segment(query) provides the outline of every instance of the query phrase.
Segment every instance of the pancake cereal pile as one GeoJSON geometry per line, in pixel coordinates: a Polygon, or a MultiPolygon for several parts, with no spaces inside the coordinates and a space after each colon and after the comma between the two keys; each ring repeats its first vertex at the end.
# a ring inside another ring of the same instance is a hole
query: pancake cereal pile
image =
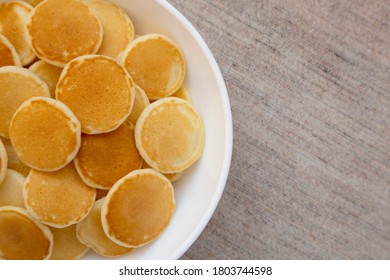
{"type": "Polygon", "coordinates": [[[202,120],[192,104],[190,94],[183,85],[186,69],[185,57],[176,42],[162,34],[136,35],[134,25],[126,12],[116,5],[103,0],[27,0],[0,2],[0,259],[79,259],[90,249],[103,256],[114,257],[129,254],[159,237],[169,225],[176,208],[173,183],[200,158],[204,145],[204,130],[202,120]]]}

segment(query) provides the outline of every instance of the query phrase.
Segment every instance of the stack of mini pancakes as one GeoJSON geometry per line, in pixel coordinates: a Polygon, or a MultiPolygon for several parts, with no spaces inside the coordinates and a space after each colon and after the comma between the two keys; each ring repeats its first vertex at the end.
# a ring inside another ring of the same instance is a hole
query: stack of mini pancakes
{"type": "Polygon", "coordinates": [[[176,206],[172,183],[200,158],[204,144],[204,129],[200,116],[192,105],[190,95],[183,85],[186,68],[184,56],[178,45],[171,38],[158,34],[136,35],[132,21],[120,7],[103,0],[57,0],[31,1],[11,1],[0,3],[0,259],[79,259],[90,248],[100,255],[113,257],[125,254],[158,238],[170,223],[176,206]]]}

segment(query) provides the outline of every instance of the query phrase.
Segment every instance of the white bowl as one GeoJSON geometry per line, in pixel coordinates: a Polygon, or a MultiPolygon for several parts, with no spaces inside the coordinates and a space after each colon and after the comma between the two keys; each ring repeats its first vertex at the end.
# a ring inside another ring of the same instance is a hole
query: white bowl
{"type": "MultiPolygon", "coordinates": [[[[192,96],[194,105],[202,117],[205,127],[205,146],[203,154],[200,160],[186,172],[184,176],[174,184],[177,207],[173,218],[169,226],[160,237],[148,245],[136,250],[120,259],[177,259],[194,243],[209,221],[216,208],[224,189],[229,170],[232,151],[232,122],[230,105],[226,88],[222,75],[214,58],[206,44],[197,31],[185,17],[166,1],[162,0],[112,0],[125,10],[132,20],[137,34],[159,33],[169,36],[175,40],[181,48],[185,56],[187,64],[187,72],[185,84],[192,96]]],[[[84,258],[100,258],[96,255],[88,254],[84,258]]]]}
{"type": "MultiPolygon", "coordinates": [[[[222,75],[214,58],[206,44],[197,31],[185,17],[166,1],[162,0],[111,0],[126,11],[134,23],[136,34],[158,33],[166,35],[174,39],[181,48],[185,56],[187,64],[187,73],[184,83],[192,96],[194,105],[200,114],[205,126],[205,146],[202,157],[195,165],[190,168],[180,180],[174,183],[176,203],[177,207],[173,218],[169,226],[160,237],[148,245],[135,250],[131,253],[117,259],[177,259],[194,243],[209,221],[216,208],[224,189],[228,174],[231,160],[233,138],[232,133],[232,122],[230,106],[227,91],[222,75]]],[[[84,259],[104,259],[98,255],[90,252],[85,255],[84,259]]]]}

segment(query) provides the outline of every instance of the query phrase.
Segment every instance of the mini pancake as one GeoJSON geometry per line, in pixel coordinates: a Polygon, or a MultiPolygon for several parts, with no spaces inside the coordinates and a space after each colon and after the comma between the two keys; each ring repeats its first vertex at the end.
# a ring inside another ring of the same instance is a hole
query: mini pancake
{"type": "Polygon", "coordinates": [[[129,17],[121,8],[114,4],[101,0],[85,0],[84,2],[90,9],[100,20],[102,24],[104,32],[102,44],[97,53],[100,54],[110,56],[119,59],[126,48],[134,38],[134,27],[132,22],[129,17]]]}
{"type": "Polygon", "coordinates": [[[142,112],[150,103],[148,98],[145,92],[137,85],[135,85],[135,96],[134,105],[130,115],[128,119],[129,121],[130,119],[131,123],[135,125],[138,118],[142,112]]]}
{"type": "Polygon", "coordinates": [[[0,34],[0,67],[5,66],[11,65],[18,66],[22,66],[20,58],[14,47],[9,41],[6,37],[0,34]]]}
{"type": "Polygon", "coordinates": [[[25,165],[19,158],[9,139],[0,139],[2,140],[6,150],[8,158],[8,168],[16,171],[26,177],[29,173],[31,169],[31,168],[25,165]]]}
{"type": "Polygon", "coordinates": [[[30,214],[41,222],[56,228],[63,228],[79,222],[87,216],[93,205],[96,195],[96,190],[88,186],[82,181],[72,163],[62,169],[54,172],[43,172],[32,169],[26,180],[24,187],[24,197],[26,207],[30,214]]]}
{"type": "Polygon", "coordinates": [[[171,97],[175,97],[180,98],[185,100],[191,104],[192,104],[192,99],[190,94],[187,89],[183,86],[178,90],[178,91],[174,93],[171,97]]]}
{"type": "Polygon", "coordinates": [[[64,67],[66,63],[79,56],[96,53],[100,47],[103,36],[103,27],[98,19],[85,4],[77,0],[46,0],[39,4],[32,12],[27,23],[27,38],[35,54],[41,59],[49,63],[59,67],[64,67]]]}
{"type": "Polygon", "coordinates": [[[52,234],[47,226],[41,224],[33,219],[23,208],[11,206],[0,207],[0,259],[17,260],[31,260],[48,259],[51,254],[53,243],[53,238],[52,234]]]}
{"type": "Polygon", "coordinates": [[[31,97],[40,96],[50,96],[49,90],[46,84],[35,75],[26,69],[15,66],[5,66],[0,68],[0,120],[0,137],[9,138],[9,128],[12,117],[20,105],[31,97]]]}
{"type": "Polygon", "coordinates": [[[50,92],[52,98],[55,98],[55,93],[56,87],[60,77],[62,70],[62,68],[57,67],[50,64],[42,60],[36,62],[29,67],[29,70],[35,74],[43,81],[48,85],[50,92]]]}
{"type": "Polygon", "coordinates": [[[29,166],[35,169],[45,171],[54,171],[63,167],[73,160],[79,150],[81,140],[80,123],[69,108],[60,101],[45,97],[34,97],[23,103],[13,116],[10,127],[10,136],[11,142],[20,159],[29,166]]]}
{"type": "MultiPolygon", "coordinates": [[[[162,175],[163,175],[172,183],[176,181],[181,178],[184,172],[179,172],[181,173],[170,173],[172,174],[166,173],[162,173],[162,175]]],[[[143,161],[142,168],[143,169],[147,169],[152,168],[152,167],[148,165],[145,161],[143,161]]]]}
{"type": "Polygon", "coordinates": [[[101,218],[101,209],[105,198],[103,198],[97,201],[96,201],[91,211],[87,217],[77,225],[77,236],[80,241],[87,246],[91,248],[97,253],[104,256],[111,257],[123,255],[133,250],[134,249],[121,246],[117,244],[107,237],[103,230],[101,218]]]}
{"type": "Polygon", "coordinates": [[[52,253],[50,259],[53,260],[74,260],[79,259],[90,249],[79,241],[76,235],[76,225],[72,225],[65,228],[60,229],[51,227],[50,229],[53,235],[53,248],[52,253]]]}
{"type": "Polygon", "coordinates": [[[25,181],[25,177],[21,174],[11,169],[8,169],[6,175],[5,179],[3,181],[0,185],[0,206],[15,206],[24,208],[23,187],[25,181]]]}
{"type": "Polygon", "coordinates": [[[126,119],[129,116],[133,106],[135,93],[133,80],[124,68],[114,59],[106,56],[96,55],[90,55],[77,58],[67,64],[62,73],[56,91],[56,98],[66,104],[75,114],[81,123],[83,133],[92,134],[98,134],[112,131],[119,127],[126,119]]]}
{"type": "Polygon", "coordinates": [[[77,171],[84,182],[89,186],[101,189],[110,189],[118,180],[132,171],[141,168],[143,159],[136,148],[134,136],[134,127],[128,120],[116,130],[108,133],[95,135],[82,135],[81,148],[74,161],[77,171]]]}
{"type": "Polygon", "coordinates": [[[158,34],[149,34],[138,38],[129,44],[123,55],[121,61],[132,77],[135,83],[141,87],[146,93],[149,99],[153,100],[172,95],[179,89],[183,82],[185,74],[185,62],[183,54],[175,42],[168,37],[158,34]]]}
{"type": "Polygon", "coordinates": [[[117,182],[109,192],[103,203],[101,216],[104,231],[109,238],[118,244],[123,246],[136,248],[145,245],[160,236],[168,225],[173,215],[176,206],[174,198],[174,191],[172,185],[169,180],[159,173],[152,169],[140,169],[132,172],[117,182]]]}
{"type": "Polygon", "coordinates": [[[9,40],[16,50],[21,60],[23,66],[27,65],[35,59],[35,55],[32,50],[28,42],[25,32],[25,26],[29,15],[33,8],[32,6],[24,2],[18,1],[13,1],[6,3],[0,3],[0,33],[4,35],[9,40]]]}
{"type": "Polygon", "coordinates": [[[143,111],[136,124],[135,133],[136,144],[139,151],[144,160],[153,168],[162,173],[177,173],[186,169],[199,159],[203,150],[204,142],[204,131],[203,124],[199,115],[191,104],[181,99],[173,97],[161,99],[151,104],[143,111]]]}
{"type": "Polygon", "coordinates": [[[1,139],[0,140],[0,184],[2,183],[5,178],[7,169],[8,162],[8,158],[6,150],[4,145],[1,139]]]}

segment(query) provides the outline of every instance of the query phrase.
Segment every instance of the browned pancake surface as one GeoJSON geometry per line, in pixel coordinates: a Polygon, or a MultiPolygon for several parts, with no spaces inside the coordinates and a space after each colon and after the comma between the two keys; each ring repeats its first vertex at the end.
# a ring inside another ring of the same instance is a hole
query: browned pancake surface
{"type": "Polygon", "coordinates": [[[93,55],[78,58],[69,63],[64,69],[57,87],[56,97],[67,105],[75,114],[82,124],[82,133],[94,134],[108,132],[116,129],[130,114],[134,101],[134,84],[131,78],[123,67],[115,60],[105,56],[93,55]]]}
{"type": "Polygon", "coordinates": [[[200,156],[202,152],[204,143],[204,134],[203,125],[199,115],[193,107],[187,102],[178,98],[171,97],[162,99],[153,103],[145,109],[137,122],[135,136],[137,146],[142,156],[147,163],[155,169],[163,173],[175,173],[183,171],[192,165],[200,156]]]}
{"type": "Polygon", "coordinates": [[[27,25],[27,29],[31,46],[38,57],[56,66],[63,67],[66,63],[79,56],[96,53],[101,44],[103,30],[100,22],[83,2],[75,0],[46,0],[36,7],[33,12],[27,25]]]}
{"type": "Polygon", "coordinates": [[[47,224],[54,227],[61,228],[77,223],[87,216],[94,203],[96,195],[96,190],[87,186],[78,175],[72,163],[55,172],[44,172],[32,170],[26,181],[24,188],[25,203],[28,210],[31,214],[43,223],[47,224]]]}
{"type": "Polygon", "coordinates": [[[143,169],[134,171],[117,182],[106,197],[102,209],[102,219],[104,231],[110,238],[120,245],[130,247],[138,247],[147,244],[159,236],[168,225],[171,219],[175,209],[174,191],[172,186],[168,179],[159,173],[151,169],[143,169]]]}
{"type": "Polygon", "coordinates": [[[40,225],[29,216],[23,209],[16,207],[0,207],[0,259],[19,260],[30,260],[47,259],[51,253],[52,245],[52,236],[49,229],[42,225],[40,225]]]}
{"type": "Polygon", "coordinates": [[[81,147],[79,152],[75,159],[75,164],[80,175],[84,182],[93,187],[108,189],[118,180],[132,171],[140,168],[142,164],[142,159],[135,145],[134,132],[133,126],[128,120],[116,130],[108,133],[95,135],[82,135],[81,147]]]}
{"type": "Polygon", "coordinates": [[[135,83],[143,89],[151,100],[157,99],[171,95],[179,89],[184,79],[185,73],[185,61],[182,53],[176,43],[170,39],[162,35],[156,34],[151,34],[140,37],[132,42],[126,50],[122,58],[122,62],[125,67],[133,78],[135,83]]]}
{"type": "Polygon", "coordinates": [[[13,118],[10,128],[10,133],[11,141],[20,159],[26,164],[35,169],[49,171],[53,171],[63,167],[74,158],[80,146],[80,137],[81,139],[80,125],[78,121],[70,110],[63,104],[57,100],[43,97],[30,99],[26,102],[18,109],[13,118]]]}

